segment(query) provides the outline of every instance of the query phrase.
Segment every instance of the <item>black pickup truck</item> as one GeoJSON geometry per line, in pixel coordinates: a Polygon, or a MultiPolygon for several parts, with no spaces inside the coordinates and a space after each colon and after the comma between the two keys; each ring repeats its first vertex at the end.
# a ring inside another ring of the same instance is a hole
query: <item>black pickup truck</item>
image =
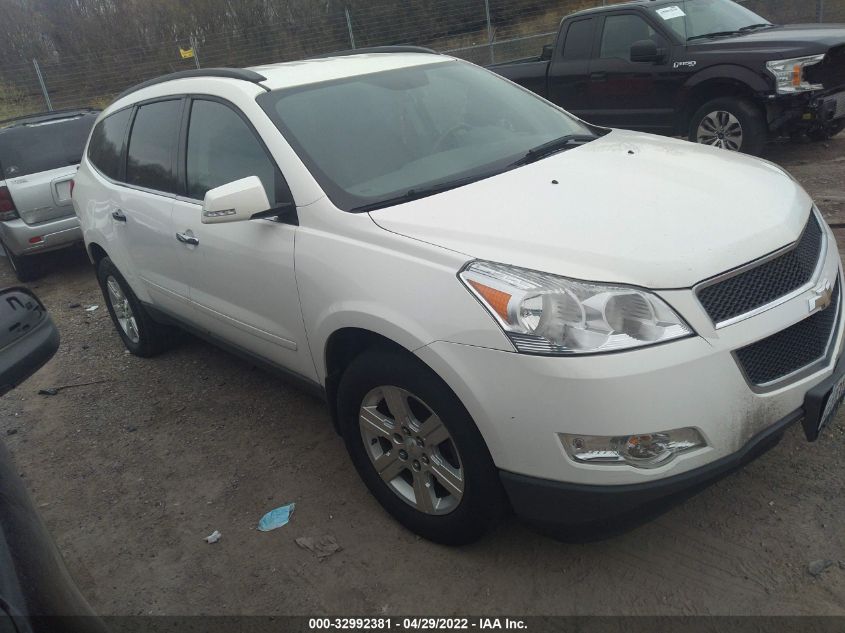
{"type": "Polygon", "coordinates": [[[845,129],[845,24],[775,25],[732,0],[637,0],[627,3],[580,11],[564,18],[554,43],[546,46],[541,57],[492,66],[491,70],[541,95],[590,123],[689,138],[696,142],[748,153],[759,153],[770,136],[807,136],[813,140],[824,140],[845,129]]]}

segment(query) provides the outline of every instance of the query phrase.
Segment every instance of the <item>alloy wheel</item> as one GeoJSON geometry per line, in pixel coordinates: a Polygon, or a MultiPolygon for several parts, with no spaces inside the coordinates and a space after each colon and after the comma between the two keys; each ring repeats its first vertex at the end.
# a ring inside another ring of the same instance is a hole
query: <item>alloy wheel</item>
{"type": "Polygon", "coordinates": [[[128,299],[125,295],[116,279],[110,275],[106,280],[109,301],[116,317],[118,323],[123,332],[131,342],[137,344],[140,340],[140,335],[138,329],[137,322],[128,299]]]}
{"type": "Polygon", "coordinates": [[[364,398],[359,413],[359,426],[366,453],[376,471],[392,492],[414,508],[426,514],[437,515],[448,514],[458,507],[464,492],[465,481],[463,465],[453,439],[442,421],[426,403],[408,391],[394,386],[380,386],[371,390],[364,398]]]}
{"type": "Polygon", "coordinates": [[[743,143],[743,130],[740,122],[735,115],[726,111],[715,111],[705,116],[700,122],[697,133],[697,142],[732,151],[740,151],[743,143]]]}

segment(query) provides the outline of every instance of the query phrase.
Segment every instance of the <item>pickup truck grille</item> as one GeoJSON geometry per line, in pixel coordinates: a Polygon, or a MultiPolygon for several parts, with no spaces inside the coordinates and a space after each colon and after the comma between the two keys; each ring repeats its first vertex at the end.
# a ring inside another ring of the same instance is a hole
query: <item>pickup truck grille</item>
{"type": "Polygon", "coordinates": [[[805,72],[807,79],[810,83],[821,84],[827,90],[843,86],[845,86],[845,46],[840,46],[830,50],[822,62],[818,64],[808,67],[805,72]]]}
{"type": "Polygon", "coordinates": [[[835,327],[838,321],[840,304],[840,283],[838,279],[833,292],[832,302],[829,306],[794,325],[773,335],[738,350],[734,354],[748,381],[760,387],[783,379],[826,358],[834,339],[835,327]]]}
{"type": "Polygon", "coordinates": [[[809,220],[799,240],[786,252],[720,281],[704,282],[696,291],[699,300],[714,323],[718,325],[773,302],[806,284],[811,280],[822,251],[824,233],[815,212],[811,212],[809,220]]]}

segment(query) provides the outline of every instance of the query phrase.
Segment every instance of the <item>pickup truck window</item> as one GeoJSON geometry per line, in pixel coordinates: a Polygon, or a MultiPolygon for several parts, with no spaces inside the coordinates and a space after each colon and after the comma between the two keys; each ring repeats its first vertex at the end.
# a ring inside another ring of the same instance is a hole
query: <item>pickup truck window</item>
{"type": "Polygon", "coordinates": [[[652,10],[659,20],[663,21],[680,37],[685,41],[691,38],[701,38],[711,34],[720,34],[741,33],[749,27],[769,25],[768,21],[752,11],[729,0],[680,0],[672,5],[663,5],[652,10]]]}
{"type": "Polygon", "coordinates": [[[563,58],[567,60],[574,60],[589,59],[591,55],[593,35],[594,18],[589,18],[572,22],[567,29],[563,52],[563,58]]]}
{"type": "Polygon", "coordinates": [[[445,61],[407,68],[402,68],[270,92],[257,99],[336,206],[349,212],[375,208],[410,192],[455,186],[501,173],[509,168],[530,149],[568,135],[596,136],[585,124],[528,92],[479,67],[461,61],[445,61]]]}
{"type": "Polygon", "coordinates": [[[635,42],[654,38],[655,32],[644,19],[632,14],[623,14],[606,17],[602,36],[600,57],[603,59],[618,58],[630,61],[630,48],[635,42]]]}

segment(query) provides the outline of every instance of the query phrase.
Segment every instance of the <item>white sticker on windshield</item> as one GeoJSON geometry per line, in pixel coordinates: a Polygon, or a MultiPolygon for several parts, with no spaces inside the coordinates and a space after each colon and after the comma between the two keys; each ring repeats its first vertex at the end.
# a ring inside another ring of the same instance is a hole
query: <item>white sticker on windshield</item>
{"type": "Polygon", "coordinates": [[[684,17],[686,15],[682,9],[678,6],[663,7],[665,8],[656,9],[656,13],[664,20],[668,21],[668,20],[680,17],[684,17]]]}

